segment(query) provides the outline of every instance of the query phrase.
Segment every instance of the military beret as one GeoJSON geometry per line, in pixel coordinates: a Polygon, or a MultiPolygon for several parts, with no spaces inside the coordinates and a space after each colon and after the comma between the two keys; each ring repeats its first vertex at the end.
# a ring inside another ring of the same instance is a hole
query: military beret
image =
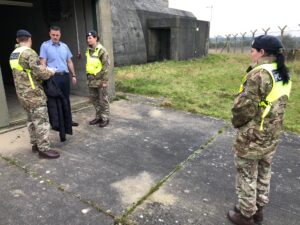
{"type": "Polygon", "coordinates": [[[272,51],[277,51],[283,48],[283,46],[280,40],[273,36],[269,35],[262,35],[257,37],[253,40],[251,47],[253,48],[260,49],[262,49],[272,51]]]}
{"type": "Polygon", "coordinates": [[[94,30],[89,31],[87,34],[86,32],[86,37],[90,36],[97,37],[97,32],[94,30]]]}
{"type": "Polygon", "coordinates": [[[17,39],[19,37],[31,37],[30,31],[29,33],[27,30],[21,29],[17,31],[16,35],[17,39]]]}

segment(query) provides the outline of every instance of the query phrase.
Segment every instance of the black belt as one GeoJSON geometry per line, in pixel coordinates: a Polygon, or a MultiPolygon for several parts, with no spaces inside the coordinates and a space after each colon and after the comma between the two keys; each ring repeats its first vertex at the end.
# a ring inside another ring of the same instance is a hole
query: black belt
{"type": "Polygon", "coordinates": [[[54,76],[55,75],[64,75],[69,73],[66,72],[55,72],[54,76]]]}

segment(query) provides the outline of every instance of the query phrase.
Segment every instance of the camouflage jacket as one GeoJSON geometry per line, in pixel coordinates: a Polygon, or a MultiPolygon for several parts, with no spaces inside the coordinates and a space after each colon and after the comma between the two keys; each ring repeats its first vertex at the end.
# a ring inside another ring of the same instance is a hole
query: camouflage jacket
{"type": "MultiPolygon", "coordinates": [[[[275,150],[283,123],[285,109],[288,97],[284,96],[272,104],[272,107],[269,113],[265,118],[263,126],[263,131],[260,131],[260,126],[262,114],[264,110],[264,107],[259,106],[259,102],[265,99],[271,91],[273,84],[269,73],[266,70],[262,69],[248,72],[246,81],[243,85],[244,87],[243,91],[236,96],[232,110],[232,124],[238,129],[234,149],[236,154],[241,157],[253,159],[257,159],[275,150]]],[[[259,63],[259,65],[273,62],[270,58],[269,60],[259,63]]]]}
{"type": "MultiPolygon", "coordinates": [[[[16,91],[19,101],[24,108],[28,110],[31,109],[46,105],[46,96],[43,89],[42,85],[42,81],[48,79],[52,73],[39,63],[39,58],[36,52],[31,49],[27,49],[20,55],[19,60],[19,64],[25,69],[31,69],[32,79],[35,85],[35,89],[32,88],[28,75],[25,71],[20,71],[15,69],[12,71],[15,85],[16,91]]],[[[16,45],[16,48],[20,47],[20,45],[16,45]]]]}
{"type": "MultiPolygon", "coordinates": [[[[109,77],[109,68],[110,64],[109,57],[107,50],[103,47],[102,47],[99,52],[99,58],[102,63],[102,67],[101,71],[94,76],[95,75],[88,75],[88,86],[91,87],[99,87],[102,81],[108,81],[109,77]]],[[[89,54],[91,55],[95,52],[95,48],[88,48],[89,54]]],[[[97,44],[98,46],[98,43],[97,44]]]]}

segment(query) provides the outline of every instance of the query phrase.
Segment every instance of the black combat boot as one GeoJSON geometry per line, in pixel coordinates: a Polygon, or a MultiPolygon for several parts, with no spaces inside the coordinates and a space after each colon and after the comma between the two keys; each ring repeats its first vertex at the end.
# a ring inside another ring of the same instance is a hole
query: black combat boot
{"type": "Polygon", "coordinates": [[[33,144],[35,145],[32,145],[32,152],[38,152],[38,148],[37,144],[33,144]]]}
{"type": "Polygon", "coordinates": [[[229,210],[228,214],[227,215],[229,220],[236,225],[255,225],[253,218],[253,217],[248,218],[243,215],[243,214],[235,212],[234,210],[229,210]]]}
{"type": "MultiPolygon", "coordinates": [[[[256,212],[253,216],[253,218],[254,222],[260,224],[263,220],[263,207],[257,205],[258,210],[256,212]]],[[[237,205],[235,205],[234,210],[235,212],[240,213],[240,207],[237,203],[237,205]]]]}
{"type": "Polygon", "coordinates": [[[103,120],[99,118],[97,118],[93,119],[93,120],[89,122],[89,125],[95,125],[101,122],[103,120]]]}
{"type": "Polygon", "coordinates": [[[109,123],[109,119],[105,120],[103,120],[99,123],[99,127],[102,127],[100,128],[107,126],[109,123]]]}
{"type": "Polygon", "coordinates": [[[257,205],[258,210],[256,212],[253,216],[254,221],[257,223],[261,223],[263,220],[263,207],[257,205]]]}

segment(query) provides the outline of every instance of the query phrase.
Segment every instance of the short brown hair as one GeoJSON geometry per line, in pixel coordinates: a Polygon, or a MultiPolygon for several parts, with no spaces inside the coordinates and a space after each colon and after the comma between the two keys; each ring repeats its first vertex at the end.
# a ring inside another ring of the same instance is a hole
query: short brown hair
{"type": "Polygon", "coordinates": [[[18,43],[23,42],[27,42],[28,41],[30,37],[23,36],[21,37],[17,37],[17,41],[18,43]]]}

